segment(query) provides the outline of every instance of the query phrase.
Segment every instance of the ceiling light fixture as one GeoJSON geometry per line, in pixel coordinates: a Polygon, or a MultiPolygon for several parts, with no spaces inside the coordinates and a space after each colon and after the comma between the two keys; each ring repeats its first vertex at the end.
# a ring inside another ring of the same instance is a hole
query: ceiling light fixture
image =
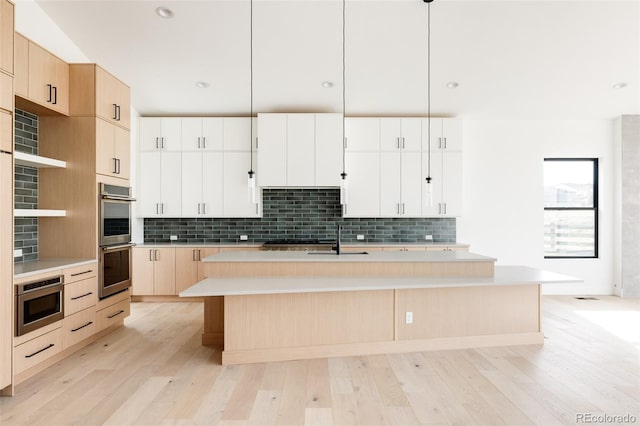
{"type": "Polygon", "coordinates": [[[447,88],[452,89],[457,88],[459,85],[460,84],[454,81],[450,81],[452,82],[448,82],[446,85],[447,88]]]}
{"type": "Polygon", "coordinates": [[[334,83],[330,81],[323,81],[321,84],[322,87],[326,88],[330,88],[334,87],[334,83]]]}
{"type": "Polygon", "coordinates": [[[431,110],[430,87],[430,44],[431,40],[430,33],[430,9],[432,0],[423,0],[428,5],[427,12],[427,98],[428,140],[428,167],[426,180],[425,199],[427,206],[430,207],[433,205],[433,196],[431,170],[431,110]]]}
{"type": "Polygon", "coordinates": [[[202,89],[207,88],[210,86],[209,83],[202,81],[198,81],[195,83],[196,87],[197,87],[202,89]]]}
{"type": "Polygon", "coordinates": [[[615,84],[611,87],[614,89],[622,89],[626,87],[627,85],[628,84],[624,82],[620,82],[615,84]]]}
{"type": "Polygon", "coordinates": [[[342,3],[342,109],[343,113],[342,122],[343,146],[342,153],[342,171],[340,175],[341,178],[340,183],[340,202],[343,207],[343,213],[346,212],[347,196],[347,184],[346,161],[346,144],[345,125],[346,103],[345,76],[345,22],[346,22],[345,18],[346,2],[343,0],[342,3]]]}
{"type": "Polygon", "coordinates": [[[256,174],[253,168],[253,0],[251,0],[250,3],[250,118],[250,135],[249,139],[250,145],[250,169],[248,172],[248,195],[250,203],[255,204],[256,202],[256,174]]]}
{"type": "Polygon", "coordinates": [[[156,11],[156,14],[162,18],[167,19],[173,18],[174,14],[172,10],[168,8],[164,7],[157,7],[155,11],[156,11]]]}

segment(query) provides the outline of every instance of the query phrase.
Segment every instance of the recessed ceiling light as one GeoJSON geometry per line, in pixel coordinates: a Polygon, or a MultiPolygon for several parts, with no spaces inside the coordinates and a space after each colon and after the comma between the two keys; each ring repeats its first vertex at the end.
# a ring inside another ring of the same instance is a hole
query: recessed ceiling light
{"type": "Polygon", "coordinates": [[[202,81],[198,81],[195,83],[196,87],[201,88],[207,88],[209,87],[209,83],[202,81]]]}
{"type": "Polygon", "coordinates": [[[626,87],[627,85],[628,84],[624,82],[620,82],[615,84],[612,86],[614,89],[621,89],[626,87]]]}
{"type": "Polygon", "coordinates": [[[332,88],[334,85],[334,83],[329,81],[323,81],[321,84],[322,87],[327,88],[332,88]]]}
{"type": "Polygon", "coordinates": [[[173,16],[173,11],[168,8],[164,7],[157,7],[156,10],[156,14],[161,17],[167,19],[172,18],[173,16]]]}
{"type": "Polygon", "coordinates": [[[460,84],[454,81],[451,81],[446,84],[446,87],[452,89],[457,88],[459,85],[460,84]]]}

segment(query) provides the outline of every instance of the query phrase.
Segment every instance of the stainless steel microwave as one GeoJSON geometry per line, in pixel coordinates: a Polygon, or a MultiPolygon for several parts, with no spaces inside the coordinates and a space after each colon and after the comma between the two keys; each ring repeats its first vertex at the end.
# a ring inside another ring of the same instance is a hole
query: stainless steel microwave
{"type": "Polygon", "coordinates": [[[109,246],[129,243],[131,240],[131,203],[136,200],[131,197],[131,188],[101,183],[100,188],[99,213],[99,230],[100,234],[99,243],[100,246],[109,246]]]}

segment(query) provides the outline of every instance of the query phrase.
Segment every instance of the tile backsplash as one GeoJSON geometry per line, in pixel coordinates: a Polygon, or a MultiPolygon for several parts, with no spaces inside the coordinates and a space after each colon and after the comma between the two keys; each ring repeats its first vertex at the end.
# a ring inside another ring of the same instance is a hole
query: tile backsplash
{"type": "MultiPolygon", "coordinates": [[[[14,207],[21,209],[32,209],[38,207],[38,169],[15,165],[14,207]]],[[[25,218],[15,217],[14,222],[14,248],[23,250],[23,256],[14,258],[14,262],[18,263],[38,259],[38,218],[25,218]]],[[[38,116],[16,109],[15,114],[15,150],[31,154],[38,154],[38,116]]]]}
{"type": "Polygon", "coordinates": [[[358,243],[357,235],[364,235],[366,243],[401,243],[412,244],[425,242],[425,235],[433,235],[433,242],[444,243],[456,243],[456,218],[342,218],[338,189],[263,189],[263,218],[144,218],[144,243],[169,242],[170,235],[176,235],[179,243],[232,243],[239,242],[240,235],[248,235],[247,243],[262,243],[268,240],[286,238],[309,239],[331,239],[335,237],[335,224],[343,225],[342,239],[343,243],[358,243]]]}

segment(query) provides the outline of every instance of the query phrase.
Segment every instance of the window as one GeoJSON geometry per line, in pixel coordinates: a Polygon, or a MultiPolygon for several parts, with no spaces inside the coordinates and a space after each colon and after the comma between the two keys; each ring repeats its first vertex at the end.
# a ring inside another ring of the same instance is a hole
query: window
{"type": "Polygon", "coordinates": [[[544,254],[545,258],[598,258],[598,159],[584,159],[546,158],[544,162],[544,254]]]}

